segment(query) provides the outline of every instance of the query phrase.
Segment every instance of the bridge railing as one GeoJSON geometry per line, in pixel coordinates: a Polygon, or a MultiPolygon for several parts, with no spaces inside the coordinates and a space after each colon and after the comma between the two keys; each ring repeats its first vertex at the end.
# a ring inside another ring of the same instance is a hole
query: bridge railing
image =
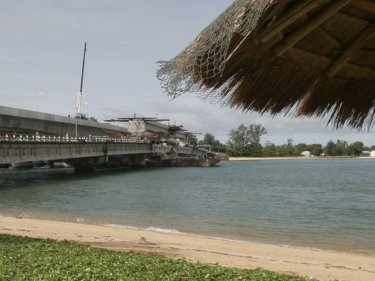
{"type": "Polygon", "coordinates": [[[81,138],[77,139],[73,138],[65,139],[42,138],[39,140],[32,140],[25,138],[8,138],[0,141],[0,164],[4,164],[16,162],[56,161],[61,160],[105,157],[114,157],[125,158],[129,155],[138,155],[142,156],[152,152],[151,145],[148,141],[127,139],[112,139],[108,138],[98,139],[87,139],[81,138]]]}
{"type": "Polygon", "coordinates": [[[150,143],[150,141],[146,139],[141,139],[137,137],[130,137],[114,138],[103,136],[91,136],[83,137],[61,136],[49,136],[36,134],[32,135],[24,134],[6,134],[4,135],[0,135],[0,142],[36,142],[59,143],[109,143],[107,142],[116,143],[150,143]]]}

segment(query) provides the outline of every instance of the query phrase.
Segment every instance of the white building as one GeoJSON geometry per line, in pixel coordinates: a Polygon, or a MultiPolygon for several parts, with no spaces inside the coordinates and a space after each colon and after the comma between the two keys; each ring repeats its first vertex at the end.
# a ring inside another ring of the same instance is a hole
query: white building
{"type": "Polygon", "coordinates": [[[361,156],[366,157],[370,156],[371,154],[371,152],[369,151],[362,151],[361,154],[361,156]]]}
{"type": "Polygon", "coordinates": [[[374,150],[370,152],[370,157],[375,157],[375,150],[374,150]]]}
{"type": "Polygon", "coordinates": [[[303,151],[299,154],[304,157],[309,157],[314,156],[309,152],[311,151],[303,151]]]}

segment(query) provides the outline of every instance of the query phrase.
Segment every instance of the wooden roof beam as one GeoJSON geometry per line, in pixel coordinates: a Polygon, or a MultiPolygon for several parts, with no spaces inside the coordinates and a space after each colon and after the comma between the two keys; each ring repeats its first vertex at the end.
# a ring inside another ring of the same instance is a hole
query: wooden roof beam
{"type": "Polygon", "coordinates": [[[341,18],[346,21],[348,20],[354,23],[361,25],[367,25],[369,21],[364,18],[360,18],[347,13],[347,11],[340,11],[334,16],[340,18],[341,18]]]}
{"type": "Polygon", "coordinates": [[[352,2],[351,5],[361,9],[372,13],[375,14],[375,3],[371,1],[367,0],[356,0],[352,2]]]}
{"type": "Polygon", "coordinates": [[[274,52],[276,56],[280,56],[284,54],[291,48],[316,28],[330,18],[336,13],[352,1],[353,0],[333,0],[330,4],[326,6],[323,10],[314,16],[303,24],[296,30],[294,32],[287,36],[285,40],[274,48],[274,52]]]}
{"type": "Polygon", "coordinates": [[[294,7],[283,14],[276,22],[272,24],[270,28],[266,29],[261,35],[261,37],[260,41],[263,43],[275,36],[291,23],[292,23],[302,16],[306,14],[313,9],[318,6],[321,5],[322,1],[298,1],[300,2],[296,3],[294,7]]]}
{"type": "Polygon", "coordinates": [[[325,72],[326,72],[327,76],[332,77],[344,66],[351,57],[355,51],[361,48],[365,42],[373,36],[375,35],[375,26],[374,24],[370,24],[353,42],[340,56],[333,61],[331,65],[327,68],[325,72]]]}

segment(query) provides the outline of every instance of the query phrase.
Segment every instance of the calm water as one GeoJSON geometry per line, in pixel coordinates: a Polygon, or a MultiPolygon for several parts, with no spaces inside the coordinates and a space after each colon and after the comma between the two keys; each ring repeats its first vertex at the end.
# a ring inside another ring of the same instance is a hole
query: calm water
{"type": "Polygon", "coordinates": [[[110,170],[91,173],[77,174],[71,169],[50,169],[16,170],[0,169],[0,214],[11,215],[21,215],[34,218],[45,218],[97,224],[108,224],[119,227],[128,226],[194,233],[234,239],[362,252],[375,254],[375,184],[374,180],[375,160],[298,160],[242,161],[222,162],[219,166],[210,168],[167,168],[110,170]]]}

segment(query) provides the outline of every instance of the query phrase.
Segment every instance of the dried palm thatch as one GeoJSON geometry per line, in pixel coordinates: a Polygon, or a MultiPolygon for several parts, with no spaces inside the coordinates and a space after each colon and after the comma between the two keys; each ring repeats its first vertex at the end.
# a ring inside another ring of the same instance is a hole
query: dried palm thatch
{"type": "Polygon", "coordinates": [[[291,112],[298,116],[320,116],[338,127],[346,124],[357,128],[370,127],[374,124],[375,106],[375,1],[365,0],[237,0],[199,35],[187,48],[171,61],[161,63],[158,76],[164,89],[173,97],[189,92],[197,92],[202,96],[211,100],[219,100],[236,108],[274,114],[291,112]]]}

